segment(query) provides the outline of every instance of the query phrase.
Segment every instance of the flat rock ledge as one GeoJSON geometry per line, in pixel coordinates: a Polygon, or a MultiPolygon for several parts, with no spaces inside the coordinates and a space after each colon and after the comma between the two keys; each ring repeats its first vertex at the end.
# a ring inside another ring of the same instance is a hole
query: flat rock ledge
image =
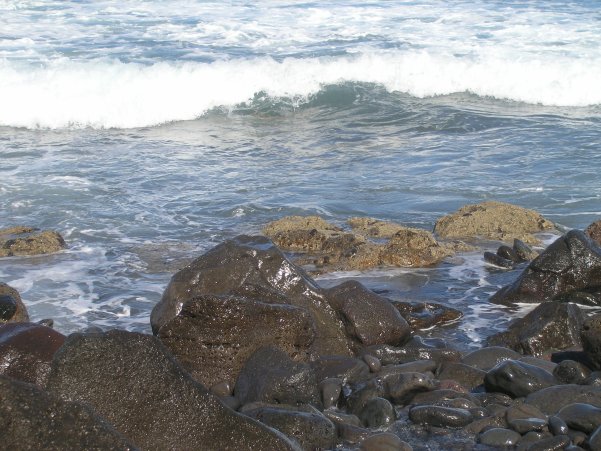
{"type": "Polygon", "coordinates": [[[539,240],[532,234],[555,230],[554,224],[535,211],[510,204],[494,201],[488,201],[482,203],[464,206],[455,212],[439,219],[436,223],[434,231],[440,238],[481,238],[509,242],[518,239],[530,244],[538,244],[539,240]]]}
{"type": "Polygon", "coordinates": [[[17,226],[8,228],[0,229],[0,257],[23,256],[46,254],[57,252],[67,247],[64,239],[57,231],[42,231],[35,228],[23,226],[17,226]]]}
{"type": "Polygon", "coordinates": [[[412,267],[423,267],[435,265],[448,256],[452,255],[460,244],[454,243],[439,243],[429,231],[407,227],[391,222],[382,221],[371,218],[349,218],[350,231],[334,225],[317,216],[288,216],[272,222],[264,226],[263,233],[270,238],[281,250],[302,254],[296,256],[295,263],[305,266],[315,268],[316,272],[366,270],[381,266],[412,267]]]}

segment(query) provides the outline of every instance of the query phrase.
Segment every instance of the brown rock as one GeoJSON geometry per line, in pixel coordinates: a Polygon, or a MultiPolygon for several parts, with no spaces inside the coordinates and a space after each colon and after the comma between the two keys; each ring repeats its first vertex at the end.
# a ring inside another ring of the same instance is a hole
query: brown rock
{"type": "Polygon", "coordinates": [[[440,245],[429,231],[411,228],[403,228],[392,236],[390,240],[384,247],[381,256],[381,260],[384,265],[388,265],[402,267],[422,267],[434,265],[453,253],[449,248],[440,245]]]}
{"type": "Polygon", "coordinates": [[[302,252],[312,252],[321,251],[324,244],[328,238],[340,236],[342,229],[329,223],[318,216],[288,216],[272,222],[266,225],[262,232],[268,237],[279,247],[284,250],[302,252]]]}
{"type": "Polygon", "coordinates": [[[390,238],[405,227],[399,224],[392,222],[378,220],[373,218],[357,217],[351,217],[347,222],[352,228],[355,231],[365,236],[376,238],[390,238]]]}
{"type": "Polygon", "coordinates": [[[539,241],[531,234],[542,231],[554,229],[553,224],[542,216],[534,211],[513,205],[494,201],[489,201],[478,204],[467,205],[452,214],[440,218],[436,223],[434,231],[442,238],[483,238],[511,242],[516,238],[529,243],[535,243],[539,241]]]}
{"type": "Polygon", "coordinates": [[[585,233],[594,241],[598,244],[601,245],[601,220],[597,220],[591,224],[586,228],[585,233]]]}
{"type": "Polygon", "coordinates": [[[422,329],[426,329],[438,325],[452,322],[461,318],[464,315],[458,310],[435,303],[427,302],[412,302],[392,301],[392,305],[396,308],[409,324],[413,332],[422,329]]]}
{"type": "Polygon", "coordinates": [[[0,230],[0,257],[34,255],[52,253],[66,248],[66,244],[60,233],[53,231],[40,231],[34,228],[17,226],[0,230]]]}
{"type": "Polygon", "coordinates": [[[9,322],[26,322],[30,320],[26,309],[17,290],[4,283],[0,282],[0,302],[1,306],[0,325],[9,322]]]}
{"type": "Polygon", "coordinates": [[[43,387],[46,381],[50,368],[50,364],[56,351],[61,347],[65,339],[63,335],[48,327],[32,323],[8,323],[0,326],[0,374],[43,387]]]}

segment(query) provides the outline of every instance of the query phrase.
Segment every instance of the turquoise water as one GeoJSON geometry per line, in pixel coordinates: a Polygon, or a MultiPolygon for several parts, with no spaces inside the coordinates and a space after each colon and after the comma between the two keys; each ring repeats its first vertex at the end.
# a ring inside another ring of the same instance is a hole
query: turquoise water
{"type": "MultiPolygon", "coordinates": [[[[431,230],[436,219],[466,204],[495,198],[537,210],[564,228],[584,227],[601,216],[601,48],[601,17],[593,2],[531,2],[526,6],[504,2],[233,2],[227,4],[208,2],[98,2],[0,1],[0,226],[27,224],[61,231],[69,243],[69,250],[52,256],[0,259],[0,279],[20,289],[34,320],[53,317],[59,330],[67,333],[92,324],[148,331],[148,315],[178,264],[239,233],[257,233],[265,223],[289,214],[317,214],[341,224],[350,216],[367,215],[431,230]]],[[[325,286],[350,275],[393,297],[435,300],[464,310],[466,317],[459,327],[442,331],[463,345],[475,344],[518,313],[488,304],[487,296],[516,275],[487,267],[476,252],[425,270],[382,270],[366,274],[335,274],[319,280],[325,286]]]]}

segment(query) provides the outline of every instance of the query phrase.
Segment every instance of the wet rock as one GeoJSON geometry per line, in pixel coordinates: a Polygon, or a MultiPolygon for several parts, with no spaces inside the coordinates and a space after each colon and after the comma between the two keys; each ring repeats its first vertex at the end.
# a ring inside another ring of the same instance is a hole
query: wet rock
{"type": "Polygon", "coordinates": [[[517,404],[507,408],[505,415],[507,422],[511,423],[517,420],[530,419],[536,419],[544,421],[546,424],[547,420],[547,415],[535,406],[527,404],[517,404]]]}
{"type": "Polygon", "coordinates": [[[547,437],[532,443],[525,449],[528,451],[548,451],[563,450],[570,445],[571,441],[569,436],[564,435],[557,436],[547,437]]]}
{"type": "Polygon", "coordinates": [[[337,405],[341,392],[343,383],[341,379],[337,378],[328,378],[321,381],[320,385],[321,397],[324,410],[337,405]]]}
{"type": "Polygon", "coordinates": [[[58,232],[52,231],[41,231],[35,228],[18,226],[4,229],[0,229],[0,257],[36,255],[52,253],[57,252],[67,247],[63,238],[58,232]]]}
{"type": "Polygon", "coordinates": [[[522,356],[514,350],[499,346],[489,346],[475,350],[466,355],[461,359],[461,363],[487,372],[501,362],[508,360],[517,360],[522,356]]]}
{"type": "Polygon", "coordinates": [[[390,424],[395,421],[396,417],[395,411],[393,406],[387,399],[376,397],[368,401],[358,415],[363,425],[369,428],[377,428],[389,425],[390,424]]]}
{"type": "Polygon", "coordinates": [[[294,359],[304,361],[308,359],[314,339],[314,322],[306,309],[288,305],[265,303],[235,296],[214,296],[206,295],[187,301],[178,315],[159,329],[157,336],[173,352],[184,367],[200,382],[208,386],[225,380],[233,386],[244,363],[255,351],[265,346],[274,345],[283,350],[294,359]]]}
{"type": "Polygon", "coordinates": [[[549,350],[564,349],[581,345],[580,333],[584,320],[584,314],[577,305],[554,302],[543,302],[523,318],[513,322],[505,332],[498,333],[488,338],[488,345],[504,345],[524,354],[539,356],[549,350]]]}
{"type": "Polygon", "coordinates": [[[411,400],[416,393],[432,390],[436,387],[436,383],[432,377],[425,374],[412,372],[407,372],[405,373],[399,373],[395,375],[391,375],[385,379],[385,385],[387,397],[392,400],[393,403],[399,405],[405,405],[411,400]]]}
{"type": "Polygon", "coordinates": [[[395,233],[384,247],[381,253],[381,264],[386,265],[405,267],[422,267],[431,266],[438,263],[454,252],[447,247],[439,244],[430,232],[421,229],[403,228],[395,233]]]}
{"type": "Polygon", "coordinates": [[[514,239],[513,246],[513,250],[520,260],[525,261],[529,261],[534,260],[538,256],[538,252],[534,251],[532,248],[522,241],[518,239],[514,239]]]}
{"type": "Polygon", "coordinates": [[[415,405],[444,405],[447,401],[459,399],[470,402],[477,406],[481,405],[479,401],[473,394],[459,392],[451,389],[437,389],[435,390],[429,391],[416,394],[411,400],[411,403],[415,405]]]}
{"type": "Polygon", "coordinates": [[[365,362],[361,359],[351,357],[335,356],[322,356],[311,363],[316,373],[316,378],[319,381],[329,378],[338,378],[342,380],[344,384],[352,384],[369,379],[370,373],[369,368],[365,362]]]}
{"type": "Polygon", "coordinates": [[[543,358],[539,358],[531,356],[520,357],[520,361],[537,367],[547,371],[552,374],[557,366],[557,364],[551,361],[547,360],[543,358]]]}
{"type": "Polygon", "coordinates": [[[427,302],[412,302],[392,301],[392,305],[396,308],[409,324],[412,331],[431,328],[431,327],[456,321],[464,315],[458,310],[435,303],[427,302]]]}
{"type": "Polygon", "coordinates": [[[309,364],[292,361],[287,354],[274,347],[265,347],[259,349],[247,360],[238,377],[234,390],[235,397],[243,404],[254,402],[259,402],[293,404],[310,404],[321,407],[321,398],[315,372],[309,364]]]}
{"type": "Polygon", "coordinates": [[[562,360],[556,367],[553,372],[553,374],[558,381],[563,384],[584,384],[591,371],[586,367],[580,363],[572,360],[562,360]]]}
{"type": "Polygon", "coordinates": [[[47,385],[48,391],[66,400],[88,403],[120,432],[131,440],[135,446],[144,449],[198,449],[202,448],[223,449],[295,449],[294,445],[281,435],[255,421],[225,407],[201,385],[196,382],[184,371],[165,347],[153,336],[121,331],[112,331],[102,334],[71,334],[54,357],[47,385]]]}
{"type": "Polygon", "coordinates": [[[465,427],[464,426],[463,431],[470,435],[477,435],[486,430],[494,428],[506,428],[506,423],[504,419],[500,417],[496,416],[489,416],[483,418],[477,419],[465,427]]]}
{"type": "Polygon", "coordinates": [[[559,297],[563,297],[570,292],[582,291],[590,287],[601,287],[601,248],[580,230],[571,230],[546,248],[521,274],[516,281],[500,290],[492,296],[491,301],[497,303],[507,304],[519,302],[536,303],[552,300],[559,297]]]}
{"type": "Polygon", "coordinates": [[[210,387],[210,392],[216,396],[221,397],[231,396],[233,393],[233,389],[232,385],[228,382],[224,381],[221,382],[214,385],[210,387]]]}
{"type": "Polygon", "coordinates": [[[2,433],[1,449],[8,450],[108,449],[119,450],[134,450],[134,446],[110,424],[98,415],[86,404],[66,401],[57,396],[47,393],[32,385],[9,378],[0,376],[0,429],[2,433]]]}
{"type": "Polygon", "coordinates": [[[582,327],[581,334],[583,349],[587,356],[588,356],[595,367],[594,369],[601,369],[601,313],[598,313],[586,319],[582,327]]]}
{"type": "Polygon", "coordinates": [[[364,382],[353,385],[351,390],[346,397],[346,406],[349,413],[357,415],[361,412],[369,400],[379,397],[385,397],[386,389],[382,380],[378,378],[374,378],[364,382]]]}
{"type": "Polygon", "coordinates": [[[359,448],[360,451],[412,451],[413,449],[409,444],[403,441],[397,435],[387,432],[383,432],[377,434],[371,435],[362,442],[359,448]]]}
{"type": "Polygon", "coordinates": [[[548,415],[554,415],[563,407],[573,403],[587,403],[597,407],[601,407],[601,387],[577,385],[570,384],[568,385],[557,385],[540,390],[529,395],[525,398],[525,403],[536,406],[544,413],[548,415]]]}
{"type": "Polygon", "coordinates": [[[454,213],[440,218],[436,223],[434,230],[441,238],[485,238],[502,241],[511,241],[516,238],[526,242],[536,243],[537,241],[532,234],[546,230],[550,230],[554,228],[553,224],[537,213],[514,205],[493,201],[489,201],[478,204],[464,206],[454,213]]]}
{"type": "Polygon", "coordinates": [[[357,426],[361,426],[361,421],[356,415],[348,414],[339,411],[333,410],[324,410],[323,414],[329,419],[336,425],[341,425],[341,424],[357,426]]]}
{"type": "Polygon", "coordinates": [[[487,372],[462,363],[448,362],[443,364],[442,369],[437,376],[439,380],[450,379],[459,382],[462,386],[469,390],[470,390],[484,383],[484,378],[487,372]]]}
{"type": "Polygon", "coordinates": [[[515,249],[505,245],[501,245],[497,250],[496,254],[500,257],[513,263],[518,263],[523,260],[515,249]]]}
{"type": "Polygon", "coordinates": [[[416,361],[404,363],[405,364],[390,365],[386,365],[382,367],[378,375],[381,379],[386,380],[389,376],[398,374],[403,373],[414,372],[421,373],[434,372],[438,366],[436,362],[431,360],[416,360],[416,361]]]}
{"type": "Polygon", "coordinates": [[[569,428],[582,431],[588,434],[592,432],[600,426],[601,426],[601,408],[585,403],[573,403],[562,408],[556,415],[560,418],[567,424],[569,428]]]}
{"type": "Polygon", "coordinates": [[[472,414],[467,409],[460,409],[435,406],[417,406],[410,409],[409,413],[409,417],[414,423],[421,424],[426,424],[438,427],[453,427],[457,428],[465,426],[472,422],[473,418],[472,414]]]}
{"type": "Polygon", "coordinates": [[[479,436],[479,442],[484,445],[495,447],[506,447],[515,446],[521,438],[520,434],[512,430],[503,428],[493,428],[483,432],[479,436]]]}
{"type": "Polygon", "coordinates": [[[550,432],[554,435],[566,435],[568,432],[568,427],[564,420],[557,416],[554,415],[549,417],[548,422],[550,432]]]}
{"type": "Polygon", "coordinates": [[[552,374],[540,368],[519,361],[511,360],[502,362],[486,373],[484,381],[487,391],[499,391],[514,397],[522,397],[542,389],[555,385],[557,383],[552,374]]]}
{"type": "Polygon", "coordinates": [[[377,358],[371,355],[363,355],[362,357],[372,373],[376,373],[380,371],[382,367],[382,365],[381,361],[377,358]]]}
{"type": "Polygon", "coordinates": [[[364,217],[352,217],[347,220],[347,222],[355,232],[359,233],[362,235],[375,238],[390,238],[396,234],[400,230],[404,229],[404,226],[393,222],[383,221],[372,218],[364,217]]]}
{"type": "Polygon", "coordinates": [[[601,220],[597,220],[591,224],[585,229],[585,233],[594,241],[599,245],[601,245],[601,220]]]}
{"type": "Polygon", "coordinates": [[[590,436],[588,442],[588,444],[591,450],[601,450],[601,427],[600,425],[590,436]]]}
{"type": "MultiPolygon", "coordinates": [[[[297,411],[280,408],[274,406],[261,408],[249,413],[256,419],[270,427],[274,428],[297,441],[303,450],[330,449],[335,446],[337,434],[335,425],[326,417],[318,411],[297,411]]],[[[255,449],[261,449],[257,447],[255,449]]]]}
{"type": "Polygon", "coordinates": [[[9,322],[26,322],[30,320],[26,309],[17,290],[4,283],[0,282],[0,325],[9,322]]]}
{"type": "Polygon", "coordinates": [[[583,384],[584,385],[590,385],[592,386],[601,387],[601,371],[593,371],[585,380],[583,384]]]}
{"type": "Polygon", "coordinates": [[[50,364],[56,351],[61,347],[66,337],[48,327],[32,323],[7,323],[0,326],[0,374],[43,387],[46,381],[50,368],[50,364]]]}
{"type": "Polygon", "coordinates": [[[402,348],[395,347],[388,345],[377,345],[366,347],[361,354],[368,354],[379,358],[384,365],[413,362],[419,360],[432,360],[438,364],[444,361],[458,361],[461,357],[460,353],[453,349],[443,349],[426,346],[410,346],[406,345],[402,348]]]}
{"type": "Polygon", "coordinates": [[[483,255],[484,261],[495,266],[503,268],[513,268],[513,261],[509,260],[491,252],[486,251],[483,255]]]}
{"type": "Polygon", "coordinates": [[[270,223],[264,227],[263,232],[267,237],[271,238],[276,245],[284,250],[293,251],[310,252],[321,251],[323,245],[327,239],[341,234],[342,229],[329,223],[318,216],[289,216],[270,223]]]}
{"type": "Polygon", "coordinates": [[[338,434],[341,440],[347,443],[353,444],[357,444],[361,442],[370,436],[371,431],[369,429],[352,425],[340,424],[338,427],[338,434]]]}
{"type": "Polygon", "coordinates": [[[564,360],[572,360],[577,362],[583,365],[588,368],[594,368],[595,365],[588,355],[583,351],[574,351],[568,350],[566,351],[559,351],[551,354],[551,361],[557,364],[564,360]]]}
{"type": "Polygon", "coordinates": [[[383,344],[390,344],[394,346],[402,345],[409,339],[411,331],[408,324],[391,302],[366,288],[357,281],[349,281],[325,291],[328,300],[335,310],[341,314],[348,334],[357,339],[364,346],[383,344]]]}
{"type": "Polygon", "coordinates": [[[540,432],[544,430],[547,425],[547,421],[537,418],[520,418],[509,422],[509,427],[517,432],[522,435],[523,435],[531,431],[535,431],[540,432]]]}

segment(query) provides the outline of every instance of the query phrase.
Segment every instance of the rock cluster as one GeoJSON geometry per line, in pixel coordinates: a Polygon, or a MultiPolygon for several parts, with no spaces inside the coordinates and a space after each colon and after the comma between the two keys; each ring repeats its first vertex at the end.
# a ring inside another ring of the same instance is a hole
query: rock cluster
{"type": "Polygon", "coordinates": [[[52,231],[41,231],[35,228],[19,226],[8,228],[0,229],[0,257],[21,256],[45,254],[59,251],[67,247],[63,238],[58,232],[52,231]]]}

